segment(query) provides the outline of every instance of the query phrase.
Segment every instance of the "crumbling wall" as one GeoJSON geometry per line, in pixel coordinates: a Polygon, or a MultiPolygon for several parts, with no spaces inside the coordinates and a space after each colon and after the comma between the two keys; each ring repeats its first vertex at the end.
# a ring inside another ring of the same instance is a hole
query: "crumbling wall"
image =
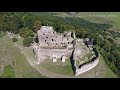
{"type": "Polygon", "coordinates": [[[37,64],[40,64],[41,60],[40,57],[41,53],[39,51],[40,48],[37,43],[34,42],[32,45],[34,56],[35,54],[35,60],[37,64]]]}
{"type": "Polygon", "coordinates": [[[80,67],[82,68],[76,69],[76,71],[75,76],[79,76],[78,75],[88,71],[95,67],[98,63],[99,61],[99,57],[94,60],[95,61],[89,62],[89,63],[82,66],[80,67]]]}
{"type": "Polygon", "coordinates": [[[33,48],[33,51],[35,55],[36,60],[35,58],[35,60],[37,64],[40,64],[40,53],[38,48],[33,48]]]}
{"type": "Polygon", "coordinates": [[[100,57],[98,52],[94,47],[94,50],[96,57],[95,57],[91,60],[92,61],[88,63],[83,65],[79,68],[76,69],[75,76],[79,76],[78,75],[88,71],[95,67],[98,63],[99,61],[99,57],[100,57]]]}
{"type": "Polygon", "coordinates": [[[84,40],[80,39],[76,39],[75,33],[74,32],[71,38],[71,32],[69,33],[59,34],[54,31],[52,27],[46,26],[42,26],[40,30],[38,30],[38,45],[36,43],[33,47],[33,50],[35,54],[36,59],[36,63],[39,64],[40,64],[41,61],[47,59],[53,59],[54,54],[57,57],[55,58],[60,58],[64,55],[66,57],[70,57],[71,59],[72,68],[74,72],[75,76],[79,76],[78,75],[87,71],[93,68],[98,64],[99,60],[99,55],[96,49],[95,50],[93,49],[94,53],[95,51],[96,58],[93,58],[93,60],[90,60],[92,61],[88,63],[81,66],[82,67],[77,67],[76,64],[77,56],[80,56],[82,52],[83,53],[84,49],[81,49],[79,46],[78,48],[79,44],[85,45],[84,42],[84,40]],[[75,43],[75,44],[72,43],[74,39],[75,43]]]}
{"type": "Polygon", "coordinates": [[[63,32],[63,34],[56,33],[53,29],[52,27],[46,26],[42,26],[40,30],[39,29],[37,33],[38,33],[39,46],[40,45],[42,47],[62,47],[66,46],[67,48],[67,45],[72,44],[70,43],[74,40],[73,39],[71,36],[71,32],[67,33],[67,36],[65,36],[63,32]]]}
{"type": "Polygon", "coordinates": [[[77,55],[78,51],[77,53],[78,49],[77,43],[78,43],[76,39],[75,41],[74,50],[73,51],[71,61],[72,61],[71,65],[72,63],[72,68],[75,68],[73,70],[75,74],[75,76],[79,76],[78,75],[88,71],[95,67],[98,63],[99,61],[99,54],[96,48],[93,48],[93,52],[95,52],[95,58],[93,54],[93,57],[91,58],[92,60],[91,61],[82,65],[79,66],[81,67],[77,67],[76,65],[77,55]]]}

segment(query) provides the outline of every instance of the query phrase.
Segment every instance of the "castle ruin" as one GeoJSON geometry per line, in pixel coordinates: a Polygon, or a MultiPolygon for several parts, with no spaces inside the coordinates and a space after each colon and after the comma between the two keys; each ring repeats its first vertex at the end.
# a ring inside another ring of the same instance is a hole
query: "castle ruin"
{"type": "MultiPolygon", "coordinates": [[[[88,51],[89,51],[89,47],[88,49],[87,47],[84,43],[83,39],[80,39],[76,38],[75,34],[74,32],[70,32],[58,33],[52,29],[54,28],[50,26],[42,26],[40,30],[37,31],[38,37],[37,35],[38,39],[38,43],[34,43],[33,45],[33,49],[36,59],[37,60],[35,60],[37,64],[39,64],[43,61],[47,59],[49,59],[53,61],[53,63],[58,61],[57,60],[58,58],[61,59],[61,62],[65,63],[66,58],[70,58],[72,54],[73,56],[73,61],[76,62],[76,60],[80,58],[88,51]]],[[[75,64],[74,62],[75,69],[76,67],[75,72],[77,73],[76,76],[80,74],[79,71],[80,68],[76,66],[76,63],[75,64]]],[[[95,66],[98,64],[94,65],[95,66]]],[[[85,71],[87,71],[86,69],[85,71]]],[[[94,59],[94,56],[93,57],[94,59]]]]}

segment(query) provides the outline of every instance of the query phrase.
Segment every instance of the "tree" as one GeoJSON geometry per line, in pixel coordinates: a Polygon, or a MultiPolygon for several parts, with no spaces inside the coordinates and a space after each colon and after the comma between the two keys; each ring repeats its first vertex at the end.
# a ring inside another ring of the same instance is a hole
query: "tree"
{"type": "Polygon", "coordinates": [[[105,51],[110,52],[110,50],[112,46],[112,44],[106,39],[105,38],[104,42],[103,46],[102,46],[104,50],[107,50],[105,51]]]}
{"type": "Polygon", "coordinates": [[[26,47],[30,46],[33,41],[33,38],[27,37],[28,38],[24,38],[23,42],[23,46],[26,47]]]}
{"type": "Polygon", "coordinates": [[[2,15],[0,15],[0,33],[2,33],[4,24],[5,22],[5,17],[2,15]]]}
{"type": "Polygon", "coordinates": [[[6,16],[6,20],[4,24],[4,30],[9,31],[14,33],[18,33],[19,30],[23,25],[21,20],[20,17],[17,16],[13,14],[13,15],[6,16]]]}
{"type": "Polygon", "coordinates": [[[114,43],[114,40],[111,38],[106,39],[112,43],[114,43]]]}
{"type": "Polygon", "coordinates": [[[31,30],[29,30],[29,35],[30,37],[34,37],[34,32],[31,30]]]}
{"type": "Polygon", "coordinates": [[[34,23],[34,31],[36,32],[40,29],[41,25],[41,22],[37,20],[35,20],[34,23]]]}
{"type": "Polygon", "coordinates": [[[25,38],[28,37],[34,37],[34,32],[30,29],[28,27],[24,27],[20,29],[19,32],[20,36],[25,38]]]}
{"type": "Polygon", "coordinates": [[[54,30],[57,32],[63,33],[64,31],[64,27],[59,24],[60,23],[55,23],[54,26],[54,30]]]}
{"type": "Polygon", "coordinates": [[[27,15],[25,16],[23,22],[24,20],[24,27],[28,27],[29,29],[34,30],[34,18],[36,17],[33,16],[27,15]]]}
{"type": "Polygon", "coordinates": [[[84,29],[75,29],[76,35],[76,36],[80,38],[84,38],[86,33],[88,32],[84,29]]]}

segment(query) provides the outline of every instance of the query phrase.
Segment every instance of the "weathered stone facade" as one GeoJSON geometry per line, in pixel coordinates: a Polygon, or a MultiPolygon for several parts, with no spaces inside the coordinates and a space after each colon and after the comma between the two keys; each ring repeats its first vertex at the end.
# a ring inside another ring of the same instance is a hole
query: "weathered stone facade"
{"type": "Polygon", "coordinates": [[[42,26],[40,30],[38,30],[38,42],[39,40],[38,44],[33,44],[34,53],[35,53],[37,61],[36,59],[36,62],[40,62],[38,64],[42,61],[46,59],[53,59],[54,62],[56,56],[56,58],[61,58],[64,63],[66,61],[63,59],[67,59],[65,58],[70,57],[73,50],[73,43],[72,43],[74,39],[74,37],[71,37],[72,32],[66,32],[62,34],[58,33],[53,30],[53,27],[47,26],[42,26]]]}
{"type": "Polygon", "coordinates": [[[61,60],[61,62],[65,62],[66,58],[70,58],[72,56],[71,60],[72,58],[74,63],[73,65],[76,69],[75,70],[75,74],[76,76],[84,72],[88,71],[90,67],[92,68],[97,64],[93,64],[99,61],[94,61],[92,66],[92,62],[89,63],[91,64],[85,65],[81,68],[81,69],[77,67],[76,66],[76,61],[77,59],[82,57],[87,51],[88,50],[89,50],[85,44],[83,40],[84,39],[80,39],[76,38],[75,33],[73,32],[65,32],[61,34],[62,33],[58,33],[53,30],[53,27],[47,26],[42,26],[40,30],[39,29],[37,33],[38,35],[38,43],[34,43],[33,46],[33,50],[35,54],[36,59],[36,63],[39,64],[43,61],[47,59],[51,59],[53,62],[57,62],[57,59],[60,58],[61,60]],[[86,69],[84,68],[89,67],[86,69]]]}

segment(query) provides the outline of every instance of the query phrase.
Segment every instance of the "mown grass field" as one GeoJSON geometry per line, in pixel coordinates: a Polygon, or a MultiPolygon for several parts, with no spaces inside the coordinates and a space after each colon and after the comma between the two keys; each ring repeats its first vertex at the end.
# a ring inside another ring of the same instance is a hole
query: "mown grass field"
{"type": "Polygon", "coordinates": [[[60,74],[71,76],[75,75],[74,74],[71,66],[70,59],[66,59],[66,62],[61,62],[60,58],[59,60],[58,58],[57,62],[53,62],[52,60],[45,60],[42,64],[41,62],[41,67],[42,67],[49,71],[60,74]]]}
{"type": "Polygon", "coordinates": [[[10,64],[13,68],[15,72],[15,77],[18,78],[38,78],[45,77],[43,76],[35,69],[30,65],[26,59],[26,57],[21,53],[20,49],[16,48],[14,45],[14,44],[10,38],[7,37],[9,36],[5,36],[5,37],[0,38],[0,43],[1,41],[0,46],[0,61],[2,61],[2,64],[3,66],[8,65],[10,64]]]}

